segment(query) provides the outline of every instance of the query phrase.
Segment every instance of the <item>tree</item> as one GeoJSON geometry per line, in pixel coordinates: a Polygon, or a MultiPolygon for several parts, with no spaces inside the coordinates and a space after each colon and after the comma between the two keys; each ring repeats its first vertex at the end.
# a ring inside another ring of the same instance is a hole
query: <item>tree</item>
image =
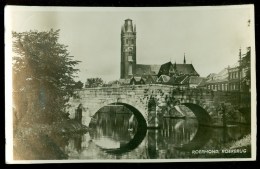
{"type": "Polygon", "coordinates": [[[86,89],[88,87],[96,87],[101,86],[105,83],[104,82],[101,78],[88,78],[85,85],[86,89]]]}
{"type": "Polygon", "coordinates": [[[59,30],[52,30],[41,32],[35,31],[23,32],[21,33],[13,32],[13,50],[14,54],[13,59],[13,90],[16,100],[13,101],[17,103],[16,108],[24,111],[22,116],[29,113],[30,118],[26,120],[32,119],[33,121],[38,120],[42,122],[51,122],[59,120],[62,120],[65,113],[66,104],[70,96],[74,96],[74,91],[76,84],[74,80],[75,74],[78,70],[73,67],[79,63],[79,61],[73,60],[73,56],[70,56],[66,46],[58,42],[59,36],[59,30]],[[25,108],[21,109],[18,101],[24,99],[27,101],[25,108]]]}
{"type": "Polygon", "coordinates": [[[82,89],[84,85],[84,83],[80,81],[79,81],[75,83],[75,88],[78,89],[82,89]]]}
{"type": "Polygon", "coordinates": [[[248,46],[246,54],[244,56],[241,61],[241,68],[244,70],[244,74],[245,73],[241,83],[242,83],[242,87],[244,91],[249,91],[251,83],[251,64],[250,66],[251,62],[250,60],[251,56],[251,48],[249,47],[248,46]]]}

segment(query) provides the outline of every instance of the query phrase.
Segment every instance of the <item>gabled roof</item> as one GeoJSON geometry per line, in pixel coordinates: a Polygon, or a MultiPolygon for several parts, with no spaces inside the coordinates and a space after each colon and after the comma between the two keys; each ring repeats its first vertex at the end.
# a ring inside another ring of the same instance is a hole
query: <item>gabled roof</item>
{"type": "Polygon", "coordinates": [[[189,78],[189,84],[195,84],[199,85],[205,78],[202,77],[192,76],[189,78]]]}
{"type": "Polygon", "coordinates": [[[199,75],[194,68],[192,64],[172,64],[171,62],[167,62],[167,63],[161,65],[158,75],[159,76],[163,74],[169,74],[172,68],[173,68],[173,72],[171,73],[175,73],[187,75],[199,76],[199,75]]]}
{"type": "Polygon", "coordinates": [[[171,67],[172,66],[173,66],[171,62],[167,62],[167,63],[161,65],[158,73],[158,76],[161,76],[163,74],[168,74],[171,67]]]}
{"type": "Polygon", "coordinates": [[[174,69],[176,66],[176,71],[179,73],[184,74],[188,74],[196,76],[200,76],[199,75],[194,68],[192,64],[176,64],[175,66],[174,64],[174,69]]]}
{"type": "Polygon", "coordinates": [[[210,73],[206,78],[210,79],[216,75],[216,73],[210,73]]]}
{"type": "Polygon", "coordinates": [[[168,84],[175,84],[175,81],[177,77],[173,76],[172,76],[167,83],[168,84]]]}
{"type": "Polygon", "coordinates": [[[161,68],[168,69],[169,69],[172,64],[171,62],[167,62],[167,63],[161,65],[161,68]]]}
{"type": "Polygon", "coordinates": [[[198,84],[198,87],[202,87],[206,85],[207,78],[205,78],[200,82],[202,83],[198,84]]]}
{"type": "Polygon", "coordinates": [[[223,78],[225,79],[220,79],[210,80],[206,81],[207,84],[218,83],[223,82],[227,82],[228,80],[228,78],[223,78]]]}
{"type": "Polygon", "coordinates": [[[189,84],[189,81],[190,77],[189,76],[185,76],[185,78],[179,83],[182,84],[189,84]]]}
{"type": "Polygon", "coordinates": [[[157,76],[155,75],[143,75],[142,78],[148,80],[155,82],[156,82],[157,78],[157,76]]]}
{"type": "Polygon", "coordinates": [[[207,79],[206,83],[215,83],[224,82],[228,80],[228,68],[226,68],[222,69],[219,73],[215,74],[210,75],[212,76],[208,76],[208,81],[207,79]]]}
{"type": "Polygon", "coordinates": [[[161,82],[159,81],[162,80],[162,82],[166,83],[167,82],[170,80],[170,77],[166,75],[161,75],[157,80],[157,82],[161,82]]]}
{"type": "Polygon", "coordinates": [[[184,84],[188,83],[189,78],[188,77],[190,76],[184,75],[180,75],[182,76],[179,76],[175,77],[177,76],[172,76],[168,82],[166,83],[172,85],[177,85],[184,84]]]}
{"type": "Polygon", "coordinates": [[[133,79],[137,82],[141,81],[142,80],[146,81],[145,80],[147,79],[141,77],[133,76],[135,77],[131,78],[131,81],[133,79]]]}

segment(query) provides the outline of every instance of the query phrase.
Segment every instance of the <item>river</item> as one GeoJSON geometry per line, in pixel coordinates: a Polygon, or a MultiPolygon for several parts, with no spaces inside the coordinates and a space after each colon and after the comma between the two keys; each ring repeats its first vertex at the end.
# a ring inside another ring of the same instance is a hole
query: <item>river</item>
{"type": "MultiPolygon", "coordinates": [[[[250,133],[250,127],[242,124],[230,126],[226,128],[220,127],[219,128],[205,127],[198,125],[196,118],[177,119],[171,118],[163,118],[161,128],[157,129],[147,129],[139,128],[135,117],[132,122],[132,126],[129,126],[129,120],[132,114],[130,111],[101,111],[96,113],[90,126],[91,130],[85,134],[73,136],[69,138],[67,145],[62,150],[68,155],[68,159],[74,160],[75,159],[134,159],[176,159],[199,158],[221,158],[228,157],[229,152],[223,152],[226,148],[226,146],[242,138],[246,135],[250,133]]],[[[246,157],[250,157],[250,152],[239,152],[240,150],[230,157],[241,157],[241,153],[246,157]]]]}

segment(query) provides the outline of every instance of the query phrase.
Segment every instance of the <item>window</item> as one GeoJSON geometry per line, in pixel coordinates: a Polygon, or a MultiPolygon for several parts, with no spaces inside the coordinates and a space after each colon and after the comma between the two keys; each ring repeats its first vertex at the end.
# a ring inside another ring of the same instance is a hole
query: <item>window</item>
{"type": "Polygon", "coordinates": [[[131,62],[133,61],[131,54],[129,57],[128,55],[128,61],[131,62]]]}
{"type": "Polygon", "coordinates": [[[133,75],[132,70],[132,64],[129,64],[128,71],[128,75],[133,75]]]}

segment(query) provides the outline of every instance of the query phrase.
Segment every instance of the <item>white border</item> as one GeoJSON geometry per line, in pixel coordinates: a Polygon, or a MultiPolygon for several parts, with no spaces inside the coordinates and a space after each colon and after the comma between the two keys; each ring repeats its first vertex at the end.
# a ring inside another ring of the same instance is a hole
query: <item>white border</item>
{"type": "Polygon", "coordinates": [[[207,162],[234,161],[256,161],[256,132],[256,104],[257,106],[256,97],[256,78],[255,47],[255,34],[254,9],[254,5],[250,5],[234,5],[224,6],[184,7],[139,7],[135,8],[123,7],[40,7],[36,6],[32,7],[26,6],[6,6],[5,8],[5,75],[5,124],[6,136],[5,134],[6,142],[6,163],[11,164],[30,164],[34,163],[38,164],[43,163],[84,163],[107,162],[111,163],[115,162],[120,163],[124,162],[133,163],[137,162],[142,163],[167,162],[207,162]],[[31,11],[55,11],[57,12],[66,10],[67,11],[112,11],[123,11],[127,10],[134,11],[158,11],[165,10],[163,11],[172,10],[195,10],[222,9],[225,8],[250,8],[250,18],[252,26],[250,27],[251,31],[250,37],[252,37],[251,42],[251,148],[252,158],[216,158],[194,159],[134,159],[112,160],[13,160],[13,130],[12,121],[13,117],[12,110],[12,57],[12,35],[7,32],[6,30],[11,30],[11,21],[9,17],[11,16],[12,10],[31,11]]]}

